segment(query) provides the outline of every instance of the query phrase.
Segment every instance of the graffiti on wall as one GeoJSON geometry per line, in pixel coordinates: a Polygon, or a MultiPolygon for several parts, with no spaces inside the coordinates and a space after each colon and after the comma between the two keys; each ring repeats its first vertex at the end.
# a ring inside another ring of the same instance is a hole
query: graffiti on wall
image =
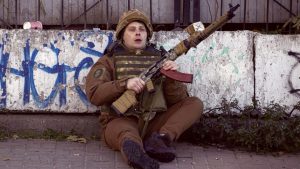
{"type": "Polygon", "coordinates": [[[296,74],[296,72],[300,72],[300,53],[291,51],[289,51],[288,54],[289,55],[295,58],[297,61],[292,67],[289,73],[289,78],[288,83],[291,89],[289,92],[292,94],[293,94],[299,97],[300,99],[300,88],[299,84],[300,74],[296,74]]]}
{"type": "MultiPolygon", "coordinates": [[[[250,66],[248,67],[244,64],[249,58],[246,51],[241,48],[236,48],[237,44],[232,43],[231,42],[229,46],[228,43],[221,43],[218,39],[212,38],[211,40],[204,43],[198,45],[197,48],[191,48],[188,53],[184,56],[178,58],[178,63],[180,66],[180,71],[188,73],[193,73],[193,83],[188,85],[188,92],[193,95],[198,97],[205,98],[205,100],[215,100],[216,97],[225,97],[234,95],[238,92],[242,91],[243,92],[248,89],[242,82],[246,80],[247,73],[251,72],[252,69],[251,64],[246,64],[250,66]]],[[[164,48],[168,50],[172,48],[176,44],[181,40],[176,39],[170,40],[165,40],[166,42],[160,44],[165,47],[164,48]]],[[[211,101],[207,104],[213,103],[211,101]]]]}
{"type": "MultiPolygon", "coordinates": [[[[0,108],[7,108],[7,93],[8,95],[7,86],[7,78],[8,74],[12,74],[22,79],[23,91],[17,91],[21,92],[23,105],[28,104],[31,100],[39,108],[45,108],[52,104],[54,99],[58,97],[60,107],[66,104],[67,94],[66,86],[68,85],[67,78],[70,73],[74,74],[73,78],[74,88],[80,99],[84,104],[88,106],[90,105],[84,92],[80,85],[78,83],[81,71],[85,69],[89,69],[94,63],[94,59],[103,56],[103,50],[102,52],[95,48],[95,42],[89,41],[88,37],[97,33],[107,37],[108,43],[101,48],[105,49],[113,41],[113,33],[96,32],[92,31],[88,33],[80,33],[77,39],[69,41],[68,45],[74,48],[79,48],[80,55],[84,56],[77,65],[69,65],[68,63],[61,61],[63,46],[57,46],[58,40],[54,40],[44,44],[41,44],[43,49],[46,48],[52,53],[52,56],[56,63],[50,66],[45,63],[40,63],[37,61],[42,52],[39,48],[30,43],[30,39],[23,39],[26,41],[21,53],[22,56],[17,56],[21,59],[19,68],[13,68],[9,63],[14,61],[13,56],[7,49],[12,43],[7,34],[2,37],[2,45],[0,40],[0,91],[1,96],[0,101],[0,108]],[[37,89],[36,79],[34,77],[35,72],[39,71],[52,76],[56,76],[55,81],[50,91],[46,96],[37,89]],[[78,43],[79,47],[75,45],[76,41],[86,42],[84,43],[78,43]]],[[[59,32],[57,38],[61,38],[62,40],[67,41],[65,37],[59,32]]],[[[72,56],[68,57],[72,59],[72,56]]]]}

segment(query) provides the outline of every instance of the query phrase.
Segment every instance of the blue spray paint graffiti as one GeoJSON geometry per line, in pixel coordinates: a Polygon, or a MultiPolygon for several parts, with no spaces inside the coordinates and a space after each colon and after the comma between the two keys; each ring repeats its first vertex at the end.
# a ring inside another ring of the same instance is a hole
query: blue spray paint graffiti
{"type": "MultiPolygon", "coordinates": [[[[66,91],[66,81],[68,72],[75,72],[74,79],[75,88],[82,102],[87,106],[91,105],[90,104],[85,94],[77,83],[81,70],[90,68],[94,64],[93,60],[91,56],[101,57],[104,54],[94,49],[95,45],[93,42],[86,42],[88,43],[87,47],[80,47],[80,51],[88,55],[86,58],[82,59],[78,65],[73,67],[69,66],[64,63],[59,63],[59,55],[61,50],[55,47],[56,40],[52,43],[50,43],[50,49],[55,55],[57,62],[53,67],[46,66],[45,64],[37,63],[35,61],[39,52],[37,49],[33,49],[31,53],[30,49],[30,44],[28,39],[25,46],[23,50],[24,54],[24,59],[22,62],[22,71],[14,68],[8,68],[11,73],[24,78],[23,104],[25,105],[30,102],[30,95],[37,107],[41,108],[45,108],[52,104],[58,94],[59,99],[59,103],[60,107],[66,104],[66,100],[67,96],[66,91]],[[41,98],[37,90],[34,79],[34,66],[37,65],[37,68],[47,73],[52,74],[57,74],[57,77],[55,81],[54,86],[48,96],[44,98],[41,98]]],[[[4,46],[5,42],[3,40],[4,44],[0,44],[0,83],[2,92],[0,102],[0,108],[6,108],[6,96],[7,92],[6,85],[6,78],[7,66],[9,58],[9,53],[4,53],[4,46]]],[[[108,45],[112,43],[113,38],[113,34],[109,32],[108,37],[108,45]]],[[[70,41],[71,45],[74,46],[74,41],[70,41]]],[[[48,44],[43,44],[44,48],[48,46],[48,44]]]]}
{"type": "Polygon", "coordinates": [[[9,56],[9,54],[8,53],[4,53],[3,48],[5,46],[0,44],[0,61],[1,59],[0,64],[0,83],[2,92],[1,95],[0,103],[0,107],[6,107],[6,93],[7,95],[6,86],[6,78],[5,74],[6,74],[7,67],[9,56]]]}

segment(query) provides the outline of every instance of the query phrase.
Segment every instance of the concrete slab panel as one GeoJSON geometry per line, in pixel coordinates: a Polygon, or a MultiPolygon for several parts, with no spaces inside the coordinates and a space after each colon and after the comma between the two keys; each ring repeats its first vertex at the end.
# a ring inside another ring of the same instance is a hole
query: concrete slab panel
{"type": "MultiPolygon", "coordinates": [[[[197,48],[192,49],[184,56],[182,56],[176,60],[180,66],[180,71],[194,74],[194,78],[193,83],[189,85],[189,93],[194,96],[201,98],[204,103],[206,109],[214,108],[219,105],[223,98],[230,102],[237,99],[240,106],[243,107],[251,104],[251,99],[254,95],[254,91],[253,87],[254,81],[252,56],[253,58],[253,37],[255,33],[247,31],[243,31],[241,32],[216,32],[198,45],[197,48]]],[[[158,44],[163,46],[168,50],[176,45],[179,41],[184,39],[189,36],[185,33],[175,32],[165,32],[160,34],[159,38],[156,40],[158,44]]]]}
{"type": "Polygon", "coordinates": [[[97,108],[89,103],[84,93],[85,83],[85,78],[90,68],[102,55],[108,44],[112,42],[113,32],[91,31],[49,31],[27,30],[0,30],[0,37],[1,79],[1,92],[0,107],[12,110],[52,111],[75,112],[94,112],[97,108]]]}
{"type": "Polygon", "coordinates": [[[255,74],[256,80],[256,97],[260,102],[262,106],[266,106],[272,103],[277,103],[281,105],[286,105],[291,109],[296,103],[300,101],[300,55],[289,55],[288,53],[289,51],[296,52],[300,53],[300,35],[260,35],[262,34],[256,36],[254,40],[255,46],[255,64],[256,70],[255,74]]]}

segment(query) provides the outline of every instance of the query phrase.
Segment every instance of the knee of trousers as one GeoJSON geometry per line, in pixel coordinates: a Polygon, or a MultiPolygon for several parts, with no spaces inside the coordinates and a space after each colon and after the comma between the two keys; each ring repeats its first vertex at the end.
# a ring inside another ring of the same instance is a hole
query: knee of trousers
{"type": "Polygon", "coordinates": [[[141,144],[142,141],[139,135],[139,132],[136,124],[136,128],[132,123],[134,122],[123,121],[122,119],[117,119],[112,122],[108,123],[105,130],[104,131],[104,137],[105,141],[111,148],[119,150],[121,147],[124,140],[125,139],[129,139],[141,144]]]}
{"type": "Polygon", "coordinates": [[[138,133],[130,131],[131,130],[125,130],[123,131],[118,133],[118,136],[114,137],[111,137],[110,134],[111,133],[115,131],[106,131],[104,138],[105,141],[107,145],[111,148],[115,150],[121,150],[123,142],[128,139],[129,140],[131,140],[137,143],[142,146],[142,140],[138,133]]]}
{"type": "Polygon", "coordinates": [[[202,114],[204,110],[204,105],[202,101],[197,97],[188,97],[185,102],[187,104],[188,104],[191,110],[191,112],[195,113],[195,116],[199,116],[199,118],[202,114]]]}

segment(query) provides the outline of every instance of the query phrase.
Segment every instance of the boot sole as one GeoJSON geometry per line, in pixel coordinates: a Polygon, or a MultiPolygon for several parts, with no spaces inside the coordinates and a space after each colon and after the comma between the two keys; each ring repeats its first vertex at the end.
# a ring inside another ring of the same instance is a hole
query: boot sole
{"type": "Polygon", "coordinates": [[[128,159],[129,165],[137,169],[159,169],[159,163],[153,159],[149,157],[146,153],[142,151],[141,147],[136,143],[130,140],[126,140],[123,144],[123,151],[126,155],[128,159]]]}
{"type": "Polygon", "coordinates": [[[158,153],[150,152],[148,150],[147,154],[151,157],[158,160],[158,161],[163,162],[169,162],[173,161],[176,157],[175,153],[171,152],[158,153]]]}

